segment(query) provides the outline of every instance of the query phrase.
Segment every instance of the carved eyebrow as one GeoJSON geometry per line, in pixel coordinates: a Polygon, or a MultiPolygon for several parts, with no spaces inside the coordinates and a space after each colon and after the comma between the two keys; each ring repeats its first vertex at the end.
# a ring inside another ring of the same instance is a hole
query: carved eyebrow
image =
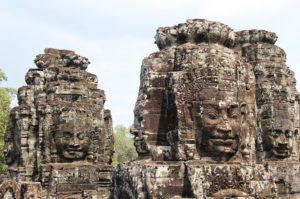
{"type": "Polygon", "coordinates": [[[212,108],[217,109],[220,107],[218,105],[212,104],[204,104],[200,106],[203,106],[201,107],[208,108],[212,108]]]}
{"type": "Polygon", "coordinates": [[[284,135],[293,136],[293,132],[289,130],[285,130],[284,132],[286,134],[284,135]]]}
{"type": "Polygon", "coordinates": [[[280,134],[284,133],[281,129],[273,128],[275,129],[270,129],[270,131],[276,133],[276,134],[280,134]]]}
{"type": "Polygon", "coordinates": [[[208,108],[212,108],[217,110],[218,108],[219,110],[218,104],[214,102],[210,101],[211,102],[204,101],[206,102],[199,102],[195,103],[192,105],[194,110],[195,110],[199,111],[201,107],[206,108],[204,109],[208,108]]]}
{"type": "Polygon", "coordinates": [[[277,128],[279,129],[275,128],[272,130],[278,132],[283,132],[282,129],[277,128]]]}
{"type": "Polygon", "coordinates": [[[204,106],[203,105],[218,106],[219,104],[219,102],[217,102],[214,100],[204,100],[202,101],[196,101],[198,105],[204,106]]]}
{"type": "Polygon", "coordinates": [[[234,105],[230,105],[230,108],[238,108],[240,106],[237,104],[232,104],[234,105]]]}
{"type": "MultiPolygon", "coordinates": [[[[216,109],[220,109],[219,102],[218,100],[218,102],[210,100],[205,100],[201,102],[198,101],[195,105],[197,108],[197,106],[199,107],[203,107],[207,108],[211,107],[216,109]]],[[[240,105],[236,103],[234,104],[228,105],[228,108],[238,108],[239,106],[240,105]]]]}
{"type": "Polygon", "coordinates": [[[64,131],[63,134],[73,135],[73,133],[69,131],[64,131]]]}

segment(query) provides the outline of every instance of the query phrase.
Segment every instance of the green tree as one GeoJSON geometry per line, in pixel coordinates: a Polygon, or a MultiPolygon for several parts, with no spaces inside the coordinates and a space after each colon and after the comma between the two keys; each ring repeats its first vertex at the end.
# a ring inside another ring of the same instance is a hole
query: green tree
{"type": "MultiPolygon", "coordinates": [[[[6,128],[8,122],[10,107],[11,101],[14,96],[15,96],[16,92],[16,90],[12,88],[10,88],[0,87],[0,176],[4,172],[7,167],[4,156],[2,152],[2,151],[4,144],[4,136],[6,128]]],[[[0,70],[0,85],[3,81],[7,81],[7,78],[1,69],[0,70]]]]}
{"type": "Polygon", "coordinates": [[[115,143],[114,144],[115,152],[113,156],[113,160],[112,165],[118,165],[116,164],[127,162],[136,159],[138,156],[135,149],[134,144],[133,136],[130,134],[129,129],[121,125],[117,125],[114,129],[114,139],[115,143]]]}

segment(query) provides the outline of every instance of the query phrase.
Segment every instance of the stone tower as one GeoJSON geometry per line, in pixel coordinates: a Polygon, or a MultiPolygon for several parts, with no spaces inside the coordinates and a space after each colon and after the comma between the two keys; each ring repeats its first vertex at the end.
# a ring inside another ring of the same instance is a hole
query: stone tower
{"type": "Polygon", "coordinates": [[[298,135],[299,121],[299,107],[294,75],[285,64],[285,52],[274,44],[277,38],[275,33],[259,30],[235,32],[229,27],[221,23],[199,19],[195,19],[170,27],[158,28],[155,38],[159,50],[143,60],[139,93],[134,111],[134,123],[131,130],[135,137],[135,144],[139,157],[139,161],[119,165],[116,173],[115,198],[233,198],[298,198],[300,194],[300,186],[299,139],[298,135]]]}
{"type": "Polygon", "coordinates": [[[299,198],[300,188],[299,184],[300,180],[299,147],[299,132],[300,119],[299,115],[300,111],[299,106],[299,94],[296,90],[296,81],[294,77],[294,73],[290,70],[286,64],[286,55],[284,51],[274,44],[277,39],[276,34],[262,30],[248,30],[236,32],[236,48],[240,51],[241,55],[247,58],[248,62],[252,64],[256,80],[257,125],[258,125],[256,144],[257,162],[264,164],[265,168],[271,172],[276,183],[278,191],[278,197],[287,198],[299,198]]]}
{"type": "MultiPolygon", "coordinates": [[[[37,55],[35,62],[38,68],[29,70],[26,76],[27,85],[20,88],[18,92],[18,99],[19,105],[11,110],[9,122],[5,136],[5,145],[3,150],[8,167],[5,178],[14,179],[16,187],[29,186],[41,186],[40,196],[54,198],[66,196],[76,198],[89,197],[108,198],[112,187],[112,167],[110,166],[113,150],[112,118],[109,110],[104,109],[105,95],[103,90],[97,89],[97,77],[85,71],[89,63],[88,59],[76,54],[72,51],[47,48],[45,54],[37,55]],[[24,184],[24,182],[40,182],[35,184],[24,184]]],[[[8,189],[2,184],[2,189],[8,189]]]]}

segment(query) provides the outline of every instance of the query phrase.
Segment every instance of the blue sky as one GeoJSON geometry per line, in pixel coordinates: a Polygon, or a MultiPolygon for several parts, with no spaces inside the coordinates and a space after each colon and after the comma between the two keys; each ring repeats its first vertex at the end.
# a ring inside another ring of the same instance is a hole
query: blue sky
{"type": "Polygon", "coordinates": [[[108,1],[100,0],[12,0],[0,2],[0,67],[8,77],[8,81],[0,86],[8,86],[18,88],[25,84],[25,75],[28,69],[36,67],[33,62],[36,55],[43,53],[44,48],[48,47],[73,50],[77,53],[88,58],[91,62],[87,70],[97,75],[99,80],[98,87],[105,90],[107,99],[104,107],[112,111],[114,125],[121,124],[128,126],[133,122],[133,109],[138,93],[140,69],[142,59],[158,49],[154,43],[154,37],[157,27],[172,26],[183,22],[187,19],[202,18],[221,22],[228,25],[236,31],[250,29],[263,29],[275,32],[279,38],[276,44],[287,52],[287,65],[296,73],[297,85],[299,91],[300,83],[300,0],[212,0],[208,1],[198,0],[112,0],[108,1]]]}

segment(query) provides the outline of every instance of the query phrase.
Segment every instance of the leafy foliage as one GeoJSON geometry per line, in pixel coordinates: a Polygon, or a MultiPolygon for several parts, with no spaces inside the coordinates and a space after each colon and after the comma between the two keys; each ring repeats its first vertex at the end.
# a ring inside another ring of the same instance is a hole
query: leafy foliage
{"type": "MultiPolygon", "coordinates": [[[[4,172],[7,167],[4,156],[2,152],[2,151],[4,144],[4,135],[6,130],[6,126],[7,126],[10,108],[12,97],[14,97],[16,93],[16,90],[12,88],[8,88],[0,87],[0,176],[4,172]]],[[[0,70],[0,83],[7,80],[7,78],[1,69],[0,70]]]]}
{"type": "Polygon", "coordinates": [[[129,128],[127,128],[121,125],[117,125],[114,129],[114,138],[115,144],[114,142],[115,152],[113,158],[112,166],[113,165],[118,165],[116,164],[127,162],[136,159],[138,156],[135,149],[134,145],[134,141],[132,136],[129,131],[129,128]]]}

